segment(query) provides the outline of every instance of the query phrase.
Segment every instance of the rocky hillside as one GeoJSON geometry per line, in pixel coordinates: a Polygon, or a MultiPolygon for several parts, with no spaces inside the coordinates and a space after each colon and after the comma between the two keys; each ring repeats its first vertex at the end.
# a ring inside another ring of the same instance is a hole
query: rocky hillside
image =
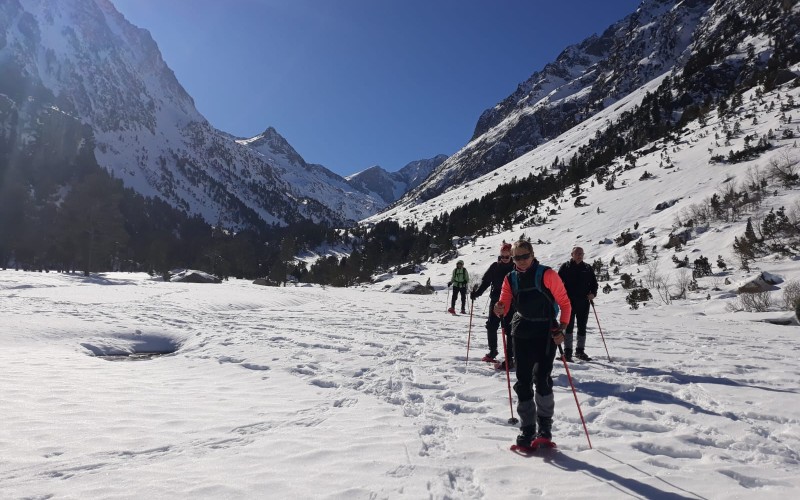
{"type": "MultiPolygon", "coordinates": [[[[507,98],[482,114],[470,142],[447,160],[419,187],[408,194],[399,202],[399,206],[411,206],[439,195],[454,185],[472,180],[536,149],[603,110],[614,106],[627,95],[654,80],[669,76],[670,94],[668,101],[659,104],[657,118],[668,126],[681,118],[685,110],[695,115],[698,109],[746,80],[769,64],[777,65],[770,86],[785,80],[774,81],[782,64],[770,55],[780,48],[783,56],[797,51],[800,44],[800,26],[797,2],[774,0],[754,2],[747,0],[643,0],[636,12],[611,26],[603,33],[564,50],[556,60],[535,73],[507,98]]],[[[573,152],[563,151],[560,158],[568,158],[573,152]]]]}

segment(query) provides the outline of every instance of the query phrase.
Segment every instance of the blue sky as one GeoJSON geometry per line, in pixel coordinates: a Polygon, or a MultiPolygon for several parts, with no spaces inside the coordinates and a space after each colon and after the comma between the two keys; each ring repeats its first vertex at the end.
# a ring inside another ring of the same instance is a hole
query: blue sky
{"type": "Polygon", "coordinates": [[[253,137],[272,125],[309,163],[319,163],[344,176],[376,165],[393,172],[413,160],[454,153],[469,141],[480,114],[512,93],[520,83],[553,59],[566,47],[602,30],[637,9],[640,0],[176,0],[111,0],[130,22],[151,32],[169,66],[192,97],[199,111],[217,128],[240,137],[253,137]]]}

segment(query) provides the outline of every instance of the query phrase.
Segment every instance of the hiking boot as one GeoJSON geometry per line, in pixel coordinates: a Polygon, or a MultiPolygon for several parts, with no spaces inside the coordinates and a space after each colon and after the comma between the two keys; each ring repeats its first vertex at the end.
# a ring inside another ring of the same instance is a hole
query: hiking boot
{"type": "Polygon", "coordinates": [[[452,307],[448,309],[448,312],[452,314],[456,314],[455,310],[456,309],[452,307]]]}
{"type": "Polygon", "coordinates": [[[575,357],[581,360],[586,361],[590,361],[593,359],[587,355],[584,351],[583,349],[580,349],[576,351],[575,357]]]}
{"type": "Polygon", "coordinates": [[[568,348],[567,348],[565,349],[564,350],[564,357],[567,362],[573,362],[572,349],[568,348]]]}
{"type": "Polygon", "coordinates": [[[540,438],[551,439],[552,435],[551,431],[553,419],[550,417],[537,417],[537,421],[539,429],[537,435],[540,438]]]}
{"type": "Polygon", "coordinates": [[[461,314],[466,314],[466,312],[464,308],[461,309],[461,314]]]}
{"type": "Polygon", "coordinates": [[[498,353],[496,352],[491,351],[485,355],[482,359],[482,361],[487,362],[494,362],[496,357],[498,353]]]}
{"type": "Polygon", "coordinates": [[[516,441],[517,446],[525,447],[529,448],[536,432],[536,425],[527,425],[520,428],[521,433],[517,436],[516,441]]]}
{"type": "MultiPolygon", "coordinates": [[[[506,370],[506,360],[503,361],[497,364],[496,368],[499,370],[506,370]]],[[[513,359],[509,360],[509,364],[508,369],[513,371],[514,367],[514,363],[513,359]]]]}

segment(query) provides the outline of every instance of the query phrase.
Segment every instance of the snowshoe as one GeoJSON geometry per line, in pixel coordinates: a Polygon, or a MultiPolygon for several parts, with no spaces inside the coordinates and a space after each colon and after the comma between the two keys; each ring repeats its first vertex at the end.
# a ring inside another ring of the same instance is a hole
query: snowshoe
{"type": "Polygon", "coordinates": [[[592,358],[587,355],[583,350],[579,350],[575,352],[575,357],[583,361],[592,361],[592,358]]]}
{"type": "Polygon", "coordinates": [[[529,454],[534,452],[538,449],[549,449],[556,448],[556,444],[551,439],[552,418],[548,417],[537,417],[537,425],[526,426],[522,428],[522,432],[517,438],[516,444],[511,446],[511,450],[521,454],[529,454]],[[535,438],[532,431],[538,427],[535,438]]]}
{"type": "Polygon", "coordinates": [[[451,307],[451,308],[448,309],[448,312],[453,315],[456,315],[456,313],[455,309],[451,307]]]}
{"type": "MultiPolygon", "coordinates": [[[[505,360],[495,364],[495,369],[505,371],[506,369],[506,360],[505,360]]],[[[509,371],[513,370],[515,366],[513,360],[511,360],[508,367],[509,371]]]]}
{"type": "Polygon", "coordinates": [[[549,439],[540,437],[537,437],[531,441],[529,445],[513,444],[510,449],[515,452],[522,455],[527,455],[535,453],[537,450],[542,449],[546,450],[550,449],[554,449],[557,447],[556,443],[549,439]]]}
{"type": "Polygon", "coordinates": [[[495,358],[497,354],[493,354],[490,352],[485,355],[482,359],[483,362],[488,362],[495,363],[497,362],[495,358]]]}

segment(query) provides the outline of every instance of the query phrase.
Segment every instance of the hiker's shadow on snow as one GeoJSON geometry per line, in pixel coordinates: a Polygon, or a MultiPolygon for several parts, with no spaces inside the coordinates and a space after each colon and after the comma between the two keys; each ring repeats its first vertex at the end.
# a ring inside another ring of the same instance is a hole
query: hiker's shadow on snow
{"type": "Polygon", "coordinates": [[[758,389],[773,392],[798,394],[798,391],[790,389],[780,389],[742,383],[728,378],[719,376],[697,375],[686,374],[675,370],[666,370],[653,367],[620,367],[609,364],[602,364],[604,367],[613,369],[620,373],[638,375],[644,377],[658,377],[659,381],[678,385],[701,384],[714,384],[738,387],[745,387],[758,389]]]}
{"type": "MultiPolygon", "coordinates": [[[[714,412],[665,392],[639,386],[632,387],[629,385],[612,384],[599,381],[593,381],[589,382],[582,382],[576,385],[576,389],[580,392],[598,398],[604,398],[609,396],[613,396],[629,403],[638,404],[646,401],[658,404],[673,405],[681,406],[691,411],[716,416],[723,416],[718,413],[714,412]]],[[[570,386],[566,379],[566,375],[559,375],[558,385],[570,386]]]]}
{"type": "MultiPolygon", "coordinates": [[[[631,478],[625,477],[608,470],[577,459],[564,453],[552,453],[544,462],[565,471],[576,472],[581,472],[596,479],[620,492],[620,497],[626,496],[659,500],[693,500],[706,498],[686,490],[645,472],[635,467],[631,466],[639,472],[643,472],[654,479],[663,482],[666,486],[683,491],[688,495],[662,490],[655,486],[650,485],[631,478]]],[[[629,465],[599,450],[598,452],[622,464],[629,465]]],[[[608,496],[614,496],[610,492],[608,496]]]]}
{"type": "Polygon", "coordinates": [[[648,367],[627,367],[622,370],[625,373],[634,373],[646,377],[659,377],[667,382],[682,385],[687,385],[691,383],[700,384],[715,384],[732,386],[737,387],[749,387],[773,392],[790,393],[797,393],[797,391],[789,389],[779,389],[748,384],[741,383],[724,377],[715,376],[692,375],[672,370],[666,370],[648,367]]]}

